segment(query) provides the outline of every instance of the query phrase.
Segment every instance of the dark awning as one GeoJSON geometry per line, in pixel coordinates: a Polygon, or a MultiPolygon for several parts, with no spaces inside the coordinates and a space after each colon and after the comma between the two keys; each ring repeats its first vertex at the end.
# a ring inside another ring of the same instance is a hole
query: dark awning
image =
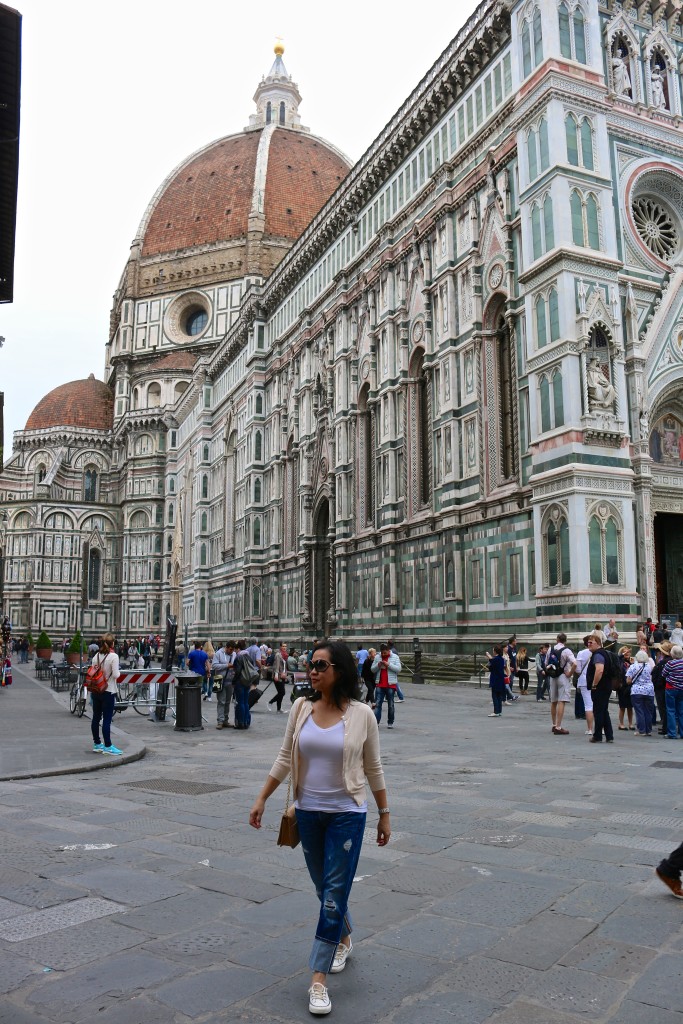
{"type": "Polygon", "coordinates": [[[0,302],[9,302],[13,299],[19,144],[20,108],[21,43],[21,15],[16,11],[0,3],[0,302]]]}

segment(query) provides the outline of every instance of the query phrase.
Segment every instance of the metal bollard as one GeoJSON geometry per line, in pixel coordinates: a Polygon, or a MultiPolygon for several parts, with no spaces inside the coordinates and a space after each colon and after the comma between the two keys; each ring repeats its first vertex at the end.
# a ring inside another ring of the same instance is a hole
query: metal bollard
{"type": "Polygon", "coordinates": [[[201,707],[201,677],[195,673],[191,672],[176,675],[176,717],[175,730],[191,732],[203,730],[201,707]]]}
{"type": "Polygon", "coordinates": [[[414,670],[412,677],[412,684],[424,684],[425,681],[422,672],[422,651],[420,639],[417,637],[413,637],[413,647],[415,659],[414,670]]]}

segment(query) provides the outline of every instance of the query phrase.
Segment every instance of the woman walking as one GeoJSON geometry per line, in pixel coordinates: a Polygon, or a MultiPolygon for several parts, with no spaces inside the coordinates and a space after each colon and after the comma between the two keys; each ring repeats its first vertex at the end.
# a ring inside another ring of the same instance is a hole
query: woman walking
{"type": "Polygon", "coordinates": [[[378,807],[377,844],[383,847],[389,840],[391,832],[386,790],[380,757],[378,725],[370,708],[359,699],[357,668],[349,647],[338,641],[322,641],[315,645],[310,667],[311,696],[300,698],[293,704],[281,749],[250,814],[250,825],[260,829],[267,799],[290,772],[295,799],[296,817],[307,867],[320,901],[320,913],[309,963],[313,975],[309,993],[309,1012],[319,1016],[331,1012],[331,1002],[326,986],[326,974],[342,972],[353,949],[351,939],[352,922],[348,910],[348,899],[359,858],[367,814],[366,778],[378,807]]]}
{"type": "Polygon", "coordinates": [[[101,637],[99,652],[92,658],[92,663],[101,666],[107,685],[106,690],[100,693],[91,692],[92,704],[92,715],[91,728],[93,739],[93,751],[116,756],[120,756],[123,752],[111,743],[110,729],[113,716],[120,668],[119,658],[115,651],[115,641],[112,634],[106,634],[101,637]],[[103,742],[100,738],[100,723],[101,721],[103,742]]]}
{"type": "Polygon", "coordinates": [[[271,710],[270,706],[275,702],[277,712],[282,714],[282,702],[285,695],[285,681],[287,677],[287,649],[286,645],[282,644],[279,650],[275,653],[272,666],[273,680],[276,690],[275,696],[271,698],[267,705],[268,710],[271,710]]]}
{"type": "Polygon", "coordinates": [[[375,648],[371,647],[368,650],[368,656],[363,663],[361,673],[361,678],[366,687],[366,693],[365,702],[374,709],[375,705],[375,689],[376,685],[375,676],[372,670],[372,665],[377,652],[375,648]]]}

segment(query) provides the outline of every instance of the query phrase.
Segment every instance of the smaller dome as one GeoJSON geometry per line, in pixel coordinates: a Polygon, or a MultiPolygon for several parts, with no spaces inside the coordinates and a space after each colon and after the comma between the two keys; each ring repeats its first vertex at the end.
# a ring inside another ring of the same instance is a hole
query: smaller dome
{"type": "Polygon", "coordinates": [[[28,418],[25,429],[30,430],[46,429],[52,427],[76,427],[100,430],[110,430],[113,424],[113,395],[110,388],[92,374],[86,379],[74,381],[57,387],[41,399],[28,418]]]}

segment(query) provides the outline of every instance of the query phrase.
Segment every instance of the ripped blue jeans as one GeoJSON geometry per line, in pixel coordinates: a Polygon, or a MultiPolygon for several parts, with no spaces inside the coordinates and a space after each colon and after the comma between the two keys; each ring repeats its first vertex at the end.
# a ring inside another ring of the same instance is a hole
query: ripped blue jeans
{"type": "Polygon", "coordinates": [[[351,933],[352,923],[348,908],[348,899],[359,859],[367,814],[363,812],[346,812],[334,813],[297,810],[296,815],[304,856],[321,905],[319,918],[310,958],[309,965],[313,972],[329,973],[337,946],[342,936],[351,933]]]}

